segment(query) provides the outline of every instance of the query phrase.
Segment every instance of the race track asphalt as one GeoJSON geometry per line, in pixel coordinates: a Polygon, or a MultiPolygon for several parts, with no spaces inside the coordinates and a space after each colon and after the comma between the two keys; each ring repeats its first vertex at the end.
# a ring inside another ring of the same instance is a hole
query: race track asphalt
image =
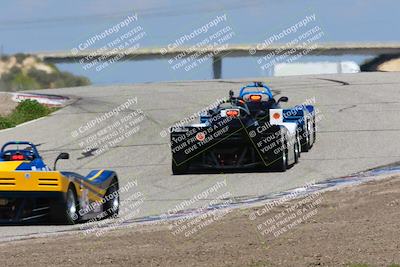
{"type": "MultiPolygon", "coordinates": [[[[371,168],[400,161],[400,75],[396,73],[362,73],[360,74],[281,77],[250,79],[171,82],[124,85],[100,86],[45,90],[41,90],[40,93],[72,96],[77,99],[74,103],[48,117],[8,130],[0,131],[0,143],[12,140],[28,140],[38,144],[46,161],[51,165],[59,152],[68,152],[72,155],[69,161],[59,162],[59,169],[67,169],[86,175],[90,170],[106,168],[117,171],[122,186],[135,179],[139,183],[136,187],[122,194],[123,200],[139,190],[145,199],[136,217],[161,214],[192,198],[220,181],[226,180],[226,187],[220,189],[219,193],[229,192],[233,197],[247,197],[263,195],[303,185],[307,183],[350,174],[371,168]],[[198,174],[175,176],[171,175],[171,156],[168,137],[161,137],[160,132],[180,120],[206,107],[220,98],[227,97],[229,88],[237,92],[240,87],[253,80],[267,81],[277,94],[289,97],[288,105],[301,103],[315,97],[315,105],[320,111],[317,142],[310,152],[302,154],[299,164],[284,173],[261,172],[218,174],[198,174]],[[97,156],[89,153],[83,153],[80,143],[107,126],[111,125],[133,111],[139,109],[144,112],[145,118],[140,124],[139,131],[120,142],[114,147],[97,156]],[[119,115],[110,118],[74,138],[72,133],[92,120],[106,113],[127,101],[137,98],[137,102],[119,115]]],[[[0,239],[33,234],[70,230],[71,226],[44,225],[46,226],[0,226],[0,239]]],[[[194,208],[207,202],[199,201],[185,208],[194,208]]],[[[213,194],[208,201],[218,194],[213,194]]]]}

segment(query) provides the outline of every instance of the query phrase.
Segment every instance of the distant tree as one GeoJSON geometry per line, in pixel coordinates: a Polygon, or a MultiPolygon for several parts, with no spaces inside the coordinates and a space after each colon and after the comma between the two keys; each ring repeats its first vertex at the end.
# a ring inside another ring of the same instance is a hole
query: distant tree
{"type": "Polygon", "coordinates": [[[24,59],[25,59],[29,56],[27,55],[22,53],[18,53],[14,55],[18,63],[22,63],[24,59]]]}
{"type": "MultiPolygon", "coordinates": [[[[1,76],[0,81],[0,90],[7,91],[29,90],[36,89],[58,88],[65,87],[73,87],[90,85],[91,83],[89,79],[83,76],[76,76],[71,73],[67,72],[63,72],[59,71],[57,67],[53,64],[48,64],[36,58],[37,62],[45,64],[51,68],[54,71],[50,73],[37,69],[33,67],[28,71],[24,71],[20,68],[15,66],[1,76]]],[[[28,56],[23,54],[16,54],[17,61],[21,63],[28,56]]]]}

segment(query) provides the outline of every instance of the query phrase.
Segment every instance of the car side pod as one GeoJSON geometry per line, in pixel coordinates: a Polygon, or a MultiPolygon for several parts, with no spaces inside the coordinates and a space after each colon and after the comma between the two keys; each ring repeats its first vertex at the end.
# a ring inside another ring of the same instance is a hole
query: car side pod
{"type": "Polygon", "coordinates": [[[54,170],[49,169],[43,160],[34,144],[26,141],[13,141],[5,144],[0,151],[0,224],[28,224],[46,221],[59,224],[73,224],[93,219],[102,219],[117,216],[119,209],[119,187],[117,174],[111,170],[92,170],[86,177],[73,172],[56,170],[58,161],[62,159],[69,159],[69,153],[60,153],[54,163],[54,170]]]}
{"type": "Polygon", "coordinates": [[[285,172],[289,165],[293,165],[297,163],[299,157],[298,136],[297,131],[298,127],[296,122],[284,122],[283,109],[270,109],[270,125],[277,125],[282,127],[280,134],[281,134],[280,149],[279,149],[272,167],[278,171],[285,172]]]}

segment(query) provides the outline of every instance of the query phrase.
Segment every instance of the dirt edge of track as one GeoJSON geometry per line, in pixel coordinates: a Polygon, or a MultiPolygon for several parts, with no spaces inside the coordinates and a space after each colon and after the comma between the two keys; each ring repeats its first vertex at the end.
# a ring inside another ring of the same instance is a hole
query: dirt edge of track
{"type": "Polygon", "coordinates": [[[7,93],[0,92],[0,116],[4,116],[10,114],[12,111],[17,105],[17,103],[12,100],[12,95],[7,93]]]}
{"type": "Polygon", "coordinates": [[[140,226],[133,228],[111,231],[101,236],[78,234],[1,243],[0,266],[59,265],[63,266],[103,264],[109,266],[127,265],[138,266],[316,266],[346,266],[350,264],[363,263],[373,266],[387,266],[394,263],[400,263],[399,217],[400,199],[400,175],[387,179],[318,194],[311,197],[291,200],[276,206],[268,206],[268,212],[262,214],[262,207],[239,210],[235,210],[188,237],[183,232],[173,235],[168,225],[156,226],[140,226]],[[275,230],[263,235],[262,230],[271,229],[272,225],[279,225],[275,230]],[[259,213],[253,221],[249,219],[254,212],[259,213]],[[297,223],[292,214],[298,214],[297,219],[304,218],[297,223]],[[281,232],[284,225],[287,232],[281,232]],[[268,228],[259,226],[264,223],[268,228]]]}

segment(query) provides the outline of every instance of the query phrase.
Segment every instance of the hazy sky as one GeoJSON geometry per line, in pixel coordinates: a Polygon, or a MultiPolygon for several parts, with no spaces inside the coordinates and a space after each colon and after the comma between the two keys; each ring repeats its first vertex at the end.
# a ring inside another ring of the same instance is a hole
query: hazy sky
{"type": "Polygon", "coordinates": [[[50,0],[25,0],[21,1],[11,0],[1,0],[0,5],[0,42],[7,52],[69,49],[74,46],[76,42],[116,22],[134,10],[139,14],[139,22],[145,29],[148,34],[144,44],[154,46],[167,43],[191,28],[201,25],[217,14],[228,13],[228,22],[237,33],[234,41],[238,43],[251,43],[263,40],[269,34],[287,26],[308,14],[315,13],[319,24],[326,33],[325,41],[395,41],[400,39],[400,30],[398,20],[400,5],[400,1],[394,0],[317,0],[313,1],[299,0],[242,1],[232,0],[223,1],[207,0],[148,0],[144,1],[106,0],[70,0],[66,1],[50,0]]]}
{"type": "MultiPolygon", "coordinates": [[[[400,1],[396,0],[267,0],[226,0],[222,1],[212,0],[145,0],[138,1],[116,0],[70,0],[66,1],[52,0],[1,0],[0,5],[0,43],[5,53],[60,50],[70,50],[83,41],[120,21],[129,14],[136,12],[140,18],[135,24],[142,26],[147,36],[140,41],[140,47],[153,46],[163,46],[203,25],[218,15],[227,14],[226,25],[230,26],[236,34],[228,43],[256,43],[262,41],[272,34],[289,27],[307,15],[316,14],[315,24],[321,27],[325,34],[321,42],[370,41],[399,41],[400,35],[400,29],[398,21],[400,6],[400,1]]],[[[97,77],[101,79],[120,74],[108,70],[97,77]]],[[[203,70],[198,70],[197,78],[202,78],[209,75],[209,67],[203,70]]],[[[152,63],[147,62],[140,65],[140,68],[153,68],[152,63]]],[[[161,79],[168,79],[171,71],[167,70],[168,75],[161,75],[161,79]]],[[[194,39],[189,42],[195,43],[199,40],[194,39]]],[[[65,68],[74,68],[72,65],[65,68]]]]}

